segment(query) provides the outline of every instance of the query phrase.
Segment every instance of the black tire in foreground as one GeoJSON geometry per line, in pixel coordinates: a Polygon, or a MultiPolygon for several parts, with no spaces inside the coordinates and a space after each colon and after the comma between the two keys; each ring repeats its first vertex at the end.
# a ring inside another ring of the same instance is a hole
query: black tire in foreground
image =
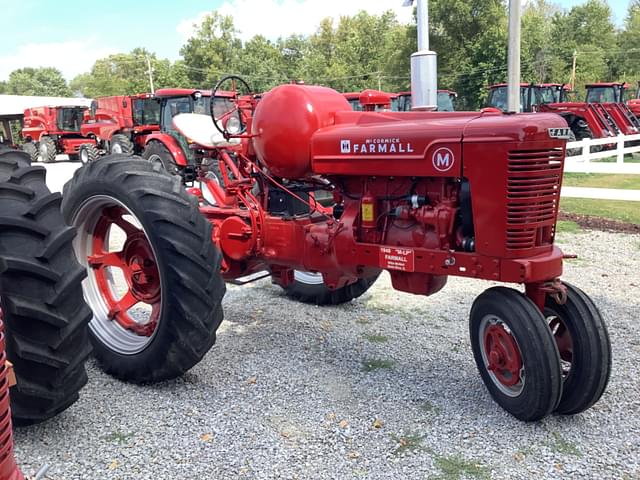
{"type": "Polygon", "coordinates": [[[291,299],[305,303],[320,305],[336,305],[348,302],[359,297],[367,291],[375,282],[380,274],[364,279],[360,279],[356,282],[334,290],[330,290],[325,285],[321,274],[317,274],[295,270],[294,274],[294,282],[284,288],[286,295],[291,299]]]}
{"type": "Polygon", "coordinates": [[[38,145],[38,159],[44,163],[51,163],[55,162],[56,157],[57,153],[57,146],[55,141],[51,137],[47,136],[42,136],[38,145]]]}
{"type": "Polygon", "coordinates": [[[30,141],[25,143],[22,146],[22,150],[29,155],[31,163],[39,161],[38,160],[38,147],[36,143],[30,141]]]}
{"type": "Polygon", "coordinates": [[[540,311],[528,297],[516,290],[503,287],[494,287],[485,291],[474,301],[470,316],[470,331],[471,343],[477,367],[485,385],[496,402],[514,417],[524,421],[535,421],[543,418],[556,409],[562,393],[562,379],[559,354],[553,337],[545,319],[540,311]]]}
{"type": "Polygon", "coordinates": [[[151,141],[146,147],[142,155],[145,158],[152,163],[158,163],[168,172],[172,174],[177,174],[179,171],[178,167],[170,151],[161,143],[157,141],[151,141]]]}
{"type": "Polygon", "coordinates": [[[83,299],[81,283],[86,274],[75,258],[72,245],[74,230],[65,224],[59,209],[61,198],[59,193],[50,193],[45,183],[45,170],[41,167],[30,167],[27,153],[4,150],[0,152],[0,299],[7,337],[7,354],[14,367],[17,383],[11,390],[11,404],[14,421],[17,425],[33,424],[49,419],[69,407],[78,399],[80,389],[88,382],[84,364],[91,350],[87,326],[92,313],[83,299]]]}
{"type": "Polygon", "coordinates": [[[562,414],[575,414],[586,410],[598,401],[606,389],[611,372],[611,347],[606,325],[599,311],[591,299],[580,289],[565,282],[567,289],[567,300],[565,304],[558,304],[554,298],[547,296],[544,313],[556,341],[563,365],[563,394],[555,412],[562,414]]]}
{"type": "Polygon", "coordinates": [[[99,155],[98,149],[92,144],[87,143],[81,145],[79,149],[78,159],[82,164],[86,164],[94,161],[98,159],[99,155]]]}
{"type": "Polygon", "coordinates": [[[116,134],[112,136],[110,144],[110,154],[119,154],[132,155],[134,152],[134,145],[130,138],[125,135],[121,134],[116,134]]]}
{"type": "Polygon", "coordinates": [[[79,260],[86,268],[89,276],[84,285],[84,295],[95,313],[90,328],[95,353],[103,369],[118,378],[138,383],[155,382],[179,376],[199,362],[216,341],[216,331],[223,319],[222,298],[225,292],[225,285],[219,270],[221,255],[211,240],[211,225],[199,212],[197,199],[185,191],[179,178],[164,171],[161,166],[137,157],[110,155],[81,167],[64,187],[63,213],[67,221],[78,228],[78,236],[74,243],[79,260]],[[120,243],[112,248],[111,232],[120,230],[120,243]],[[118,282],[113,270],[119,270],[126,280],[118,282]]]}

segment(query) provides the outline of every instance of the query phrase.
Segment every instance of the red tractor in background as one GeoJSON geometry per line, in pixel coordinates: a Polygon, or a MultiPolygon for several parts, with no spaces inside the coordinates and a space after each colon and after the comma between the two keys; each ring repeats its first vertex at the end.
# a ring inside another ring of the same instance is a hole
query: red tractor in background
{"type": "Polygon", "coordinates": [[[107,153],[138,154],[142,152],[144,145],[141,141],[147,134],[159,130],[160,116],[159,104],[154,95],[146,93],[145,94],[121,96],[100,97],[93,101],[90,109],[86,112],[81,131],[83,137],[93,140],[82,145],[79,152],[80,160],[84,163],[96,160],[99,156],[107,153]]]}
{"type": "MultiPolygon", "coordinates": [[[[519,420],[539,420],[552,412],[576,414],[592,406],[605,390],[610,373],[611,350],[605,322],[592,300],[580,289],[560,280],[564,255],[554,244],[566,142],[571,134],[564,119],[554,114],[503,115],[497,112],[354,112],[343,95],[325,87],[282,85],[263,95],[259,102],[249,95],[235,96],[227,112],[247,119],[246,126],[234,134],[213,113],[212,124],[228,142],[211,147],[207,162],[196,164],[195,174],[202,188],[183,189],[180,179],[152,162],[133,157],[111,156],[82,167],[65,187],[62,210],[66,220],[77,228],[76,253],[88,274],[83,291],[95,314],[90,326],[97,359],[106,371],[123,380],[144,383],[176,377],[195,365],[214,344],[222,315],[225,280],[242,284],[267,275],[293,299],[320,304],[341,304],[362,295],[386,269],[396,290],[427,296],[442,290],[450,275],[516,284],[523,288],[490,287],[473,302],[469,322],[471,345],[480,375],[494,400],[519,420]],[[330,191],[333,202],[326,207],[314,199],[317,191],[330,191]]],[[[198,124],[182,123],[182,132],[188,139],[200,135],[198,124]]]]}
{"type": "MultiPolygon", "coordinates": [[[[374,90],[365,90],[362,92],[351,92],[343,94],[348,101],[354,111],[373,111],[381,109],[386,109],[394,111],[411,111],[411,92],[403,92],[395,94],[374,90]]],[[[449,90],[438,90],[437,100],[438,104],[437,111],[446,112],[455,111],[454,101],[457,97],[457,93],[449,90]]]]}
{"type": "Polygon", "coordinates": [[[81,130],[85,113],[89,109],[85,106],[74,106],[50,107],[44,106],[24,110],[24,124],[22,130],[22,136],[24,140],[23,149],[34,162],[40,160],[45,163],[54,162],[57,154],[68,154],[71,160],[79,158],[80,146],[86,143],[95,143],[95,141],[85,138],[81,130]]]}
{"type": "MultiPolygon", "coordinates": [[[[572,132],[572,140],[580,140],[584,138],[602,138],[613,137],[619,134],[629,135],[638,133],[640,122],[624,103],[569,102],[568,98],[569,89],[563,84],[530,84],[522,83],[521,88],[521,111],[526,112],[547,112],[556,113],[565,118],[572,132]]],[[[507,84],[499,84],[489,87],[488,106],[505,111],[507,104],[507,84]]]]}
{"type": "MultiPolygon", "coordinates": [[[[437,95],[437,105],[438,103],[437,111],[444,112],[451,112],[455,111],[454,101],[459,96],[456,92],[448,90],[438,90],[437,95]]],[[[411,111],[412,107],[411,92],[401,92],[396,95],[395,100],[392,106],[392,111],[411,111]]]]}

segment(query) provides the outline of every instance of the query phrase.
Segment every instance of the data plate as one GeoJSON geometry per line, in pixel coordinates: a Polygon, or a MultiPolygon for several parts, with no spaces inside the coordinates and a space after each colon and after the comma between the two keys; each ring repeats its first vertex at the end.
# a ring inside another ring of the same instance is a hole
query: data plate
{"type": "Polygon", "coordinates": [[[415,254],[413,249],[403,248],[396,248],[380,247],[379,262],[381,268],[389,270],[396,270],[409,272],[413,272],[415,269],[415,254]]]}

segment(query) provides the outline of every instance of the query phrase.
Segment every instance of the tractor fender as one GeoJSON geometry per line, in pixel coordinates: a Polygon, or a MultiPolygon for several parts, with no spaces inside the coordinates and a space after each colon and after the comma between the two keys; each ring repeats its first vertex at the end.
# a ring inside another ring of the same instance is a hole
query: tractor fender
{"type": "Polygon", "coordinates": [[[154,133],[147,136],[145,144],[145,148],[150,142],[156,141],[163,144],[171,154],[177,166],[188,166],[189,164],[188,160],[182,148],[176,140],[171,135],[164,133],[154,133]]]}

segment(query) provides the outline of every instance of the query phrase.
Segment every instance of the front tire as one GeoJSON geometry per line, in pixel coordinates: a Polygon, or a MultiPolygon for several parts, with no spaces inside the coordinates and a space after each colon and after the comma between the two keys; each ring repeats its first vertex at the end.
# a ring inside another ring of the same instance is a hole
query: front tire
{"type": "Polygon", "coordinates": [[[286,287],[283,287],[287,296],[292,299],[300,302],[318,305],[336,305],[345,303],[359,297],[367,291],[375,282],[380,274],[364,279],[360,279],[353,283],[337,289],[331,290],[325,286],[322,275],[323,274],[294,270],[294,281],[286,287]]]}
{"type": "Polygon", "coordinates": [[[51,163],[55,162],[56,157],[57,153],[57,148],[56,143],[51,137],[47,136],[43,136],[40,140],[38,147],[38,154],[39,160],[45,163],[51,163]]]}
{"type": "Polygon", "coordinates": [[[495,401],[510,414],[523,421],[537,421],[551,413],[557,407],[562,391],[562,382],[559,353],[553,337],[543,315],[531,300],[518,291],[503,287],[495,287],[487,290],[474,301],[470,316],[470,331],[471,343],[477,367],[484,383],[495,401]]]}
{"type": "Polygon", "coordinates": [[[38,146],[33,142],[30,141],[25,143],[22,146],[22,150],[29,155],[31,163],[39,161],[38,160],[38,146]]]}
{"type": "Polygon", "coordinates": [[[112,136],[110,144],[110,154],[118,154],[133,155],[134,151],[134,145],[130,138],[125,135],[121,134],[116,134],[112,136]]]}
{"type": "Polygon", "coordinates": [[[567,289],[567,300],[565,304],[559,304],[552,296],[547,296],[544,314],[550,326],[558,347],[563,368],[563,393],[556,412],[562,414],[577,414],[589,408],[599,400],[607,386],[611,369],[611,347],[606,325],[599,311],[591,299],[579,288],[564,282],[567,289]]]}
{"type": "Polygon", "coordinates": [[[221,256],[211,240],[211,225],[199,212],[196,198],[187,194],[177,176],[169,175],[158,166],[137,157],[112,155],[80,168],[65,186],[62,210],[65,218],[80,231],[74,245],[78,258],[88,271],[88,277],[83,286],[85,297],[95,313],[90,328],[97,359],[104,370],[120,379],[138,383],[155,382],[179,376],[198,363],[215,342],[216,331],[223,319],[221,302],[226,287],[219,271],[221,256]]]}
{"type": "Polygon", "coordinates": [[[83,165],[88,163],[93,162],[98,159],[99,155],[98,150],[95,145],[91,144],[82,144],[79,149],[78,159],[83,165]]]}
{"type": "Polygon", "coordinates": [[[156,163],[162,166],[168,173],[177,175],[179,173],[179,169],[170,151],[161,143],[157,141],[151,141],[145,148],[142,156],[152,163],[156,163]]]}
{"type": "Polygon", "coordinates": [[[86,274],[75,259],[72,243],[75,231],[65,224],[59,209],[61,197],[59,193],[50,193],[45,184],[45,170],[41,167],[30,167],[26,153],[14,151],[0,152],[0,261],[0,299],[3,319],[6,326],[8,359],[14,364],[17,383],[11,390],[11,405],[14,422],[19,425],[33,424],[49,419],[72,405],[79,397],[79,391],[87,382],[85,362],[91,350],[87,326],[92,313],[83,300],[81,282],[86,274]]]}

